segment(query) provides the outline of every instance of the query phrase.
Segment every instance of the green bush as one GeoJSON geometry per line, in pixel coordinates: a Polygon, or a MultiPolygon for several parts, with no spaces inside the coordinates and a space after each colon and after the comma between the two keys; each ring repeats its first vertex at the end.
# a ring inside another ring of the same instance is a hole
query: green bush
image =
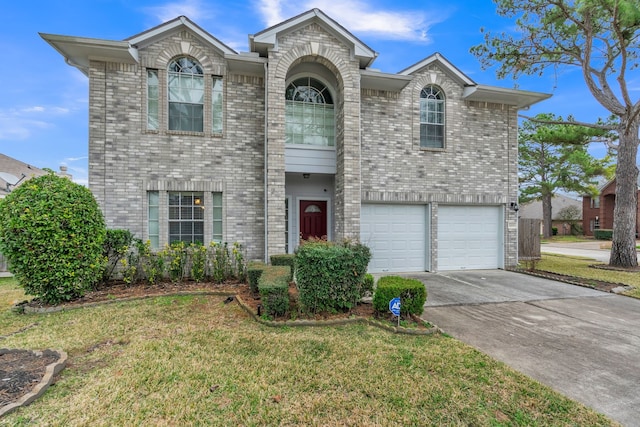
{"type": "Polygon", "coordinates": [[[374,287],[375,280],[372,274],[367,273],[364,277],[364,279],[361,285],[361,291],[360,293],[361,297],[369,296],[373,295],[374,287]]]}
{"type": "Polygon", "coordinates": [[[299,292],[299,300],[303,309],[312,313],[325,312],[333,312],[352,308],[361,297],[361,285],[364,279],[370,258],[370,251],[368,247],[358,243],[344,242],[340,244],[329,242],[318,241],[305,243],[298,248],[295,255],[295,265],[296,279],[299,292]]]}
{"type": "Polygon", "coordinates": [[[111,278],[120,262],[126,255],[129,247],[132,245],[134,238],[133,234],[129,230],[123,229],[107,229],[103,245],[103,256],[105,260],[105,263],[103,268],[102,281],[106,282],[111,278]]]}
{"type": "Polygon", "coordinates": [[[598,240],[612,240],[613,232],[613,230],[609,229],[598,229],[594,230],[594,238],[598,240]]]}
{"type": "Polygon", "coordinates": [[[389,311],[389,302],[394,298],[400,297],[401,301],[401,314],[407,314],[422,315],[427,296],[425,285],[420,281],[416,279],[412,279],[395,276],[384,276],[379,279],[377,283],[373,299],[373,304],[374,308],[377,312],[384,313],[389,311]]]}
{"type": "Polygon", "coordinates": [[[552,235],[555,236],[558,234],[558,228],[556,227],[552,227],[552,235]]]}
{"type": "Polygon", "coordinates": [[[290,266],[290,273],[289,280],[290,282],[293,278],[295,266],[294,267],[294,262],[295,254],[279,254],[270,256],[271,265],[276,266],[290,266]]]}
{"type": "Polygon", "coordinates": [[[103,217],[91,192],[87,188],[52,173],[28,180],[0,201],[0,250],[7,259],[13,274],[26,293],[40,298],[43,302],[54,304],[80,297],[101,279],[104,267],[103,248],[106,231],[103,217]]]}
{"type": "Polygon", "coordinates": [[[247,271],[247,276],[250,289],[254,294],[258,293],[258,283],[261,276],[266,266],[263,262],[252,262],[248,264],[247,271]]]}
{"type": "Polygon", "coordinates": [[[268,316],[281,316],[287,313],[290,305],[289,294],[289,280],[290,268],[287,266],[265,266],[258,280],[258,288],[263,309],[268,316]]]}

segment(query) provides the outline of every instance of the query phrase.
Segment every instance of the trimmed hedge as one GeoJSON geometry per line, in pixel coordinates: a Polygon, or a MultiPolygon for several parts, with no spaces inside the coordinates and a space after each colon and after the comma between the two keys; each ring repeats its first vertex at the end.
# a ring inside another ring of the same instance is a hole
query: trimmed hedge
{"type": "Polygon", "coordinates": [[[250,262],[247,268],[247,277],[249,286],[252,293],[257,294],[258,292],[258,287],[259,279],[266,268],[266,264],[259,262],[250,262]]]}
{"type": "Polygon", "coordinates": [[[308,242],[298,247],[295,256],[295,264],[296,280],[299,293],[299,301],[303,309],[311,313],[343,311],[354,307],[361,296],[361,287],[370,258],[370,249],[362,244],[346,242],[339,244],[331,242],[319,241],[317,242],[308,242]]]}
{"type": "Polygon", "coordinates": [[[40,298],[43,302],[55,304],[83,296],[103,276],[103,244],[106,232],[103,216],[90,190],[65,178],[56,176],[51,170],[49,174],[27,180],[0,201],[0,250],[7,259],[12,273],[27,294],[40,298]]]}
{"type": "Polygon", "coordinates": [[[594,231],[594,238],[598,240],[612,240],[613,230],[609,229],[597,229],[595,230],[594,231]]]}
{"type": "Polygon", "coordinates": [[[258,290],[260,295],[262,307],[267,315],[272,316],[281,316],[285,314],[289,311],[290,302],[289,297],[289,280],[290,268],[287,266],[265,266],[258,280],[258,290]]]}
{"type": "Polygon", "coordinates": [[[271,255],[270,259],[271,265],[276,266],[290,266],[290,272],[289,281],[293,280],[295,266],[294,265],[294,260],[295,254],[278,254],[276,255],[271,255]]]}
{"type": "Polygon", "coordinates": [[[379,312],[384,313],[389,311],[389,302],[394,298],[400,297],[401,301],[401,314],[409,314],[420,315],[423,313],[427,295],[426,287],[422,282],[416,279],[412,279],[395,276],[384,276],[379,279],[377,283],[373,299],[373,305],[375,310],[379,312]]]}

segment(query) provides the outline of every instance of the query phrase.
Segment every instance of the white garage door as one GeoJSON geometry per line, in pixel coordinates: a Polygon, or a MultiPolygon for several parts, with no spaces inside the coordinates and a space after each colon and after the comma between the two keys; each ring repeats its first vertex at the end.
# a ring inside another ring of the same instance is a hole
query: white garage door
{"type": "Polygon", "coordinates": [[[401,205],[363,204],[361,212],[361,242],[369,247],[372,252],[372,258],[369,265],[369,272],[400,272],[425,271],[426,245],[426,205],[401,205]]]}
{"type": "Polygon", "coordinates": [[[493,206],[447,206],[439,205],[438,210],[438,270],[485,269],[493,269],[502,267],[502,231],[501,208],[493,206]]]}

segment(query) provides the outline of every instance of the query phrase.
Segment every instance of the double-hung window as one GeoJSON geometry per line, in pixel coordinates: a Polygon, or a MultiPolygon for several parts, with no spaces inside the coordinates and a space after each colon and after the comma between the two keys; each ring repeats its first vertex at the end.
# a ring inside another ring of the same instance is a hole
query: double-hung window
{"type": "Polygon", "coordinates": [[[205,83],[203,70],[200,64],[192,58],[186,57],[181,57],[171,62],[168,68],[168,100],[169,108],[168,112],[169,120],[168,126],[169,130],[199,132],[203,132],[205,83]]]}
{"type": "Polygon", "coordinates": [[[169,192],[169,243],[180,241],[188,243],[204,243],[204,206],[203,193],[195,192],[169,192]]]}
{"type": "Polygon", "coordinates": [[[444,95],[441,89],[434,85],[430,85],[423,88],[420,95],[420,146],[426,148],[444,148],[445,124],[445,100],[444,95]]]}

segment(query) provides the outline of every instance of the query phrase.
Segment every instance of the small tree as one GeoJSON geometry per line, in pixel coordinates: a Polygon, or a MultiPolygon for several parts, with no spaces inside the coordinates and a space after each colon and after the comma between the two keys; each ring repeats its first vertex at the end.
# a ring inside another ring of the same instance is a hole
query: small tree
{"type": "Polygon", "coordinates": [[[581,226],[579,228],[579,222],[582,218],[581,213],[581,209],[574,205],[570,205],[564,207],[558,211],[558,213],[556,217],[560,220],[565,222],[569,224],[571,228],[571,234],[582,234],[581,226]]]}
{"type": "Polygon", "coordinates": [[[101,279],[104,262],[103,245],[106,231],[103,217],[91,192],[87,188],[52,173],[28,180],[0,201],[0,250],[8,259],[11,271],[28,294],[38,297],[44,302],[54,304],[82,296],[93,284],[101,279]]]}

